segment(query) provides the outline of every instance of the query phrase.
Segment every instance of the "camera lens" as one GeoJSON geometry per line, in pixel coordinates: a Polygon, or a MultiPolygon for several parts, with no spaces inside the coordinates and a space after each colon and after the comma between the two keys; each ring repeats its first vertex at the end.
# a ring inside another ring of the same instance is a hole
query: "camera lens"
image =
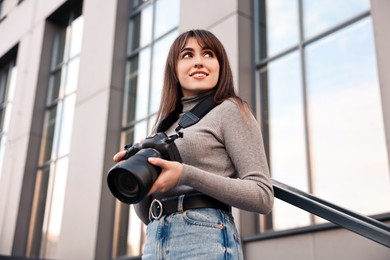
{"type": "Polygon", "coordinates": [[[137,195],[139,191],[139,186],[136,179],[130,174],[125,172],[120,172],[116,178],[114,180],[114,184],[117,188],[119,192],[128,197],[133,197],[137,195]]]}
{"type": "Polygon", "coordinates": [[[161,168],[152,165],[148,163],[148,157],[157,157],[161,158],[161,154],[156,150],[152,148],[146,148],[141,150],[129,158],[118,163],[108,172],[107,181],[108,186],[114,196],[121,201],[125,203],[132,204],[137,203],[142,200],[150,189],[157,177],[161,173],[161,168]]]}

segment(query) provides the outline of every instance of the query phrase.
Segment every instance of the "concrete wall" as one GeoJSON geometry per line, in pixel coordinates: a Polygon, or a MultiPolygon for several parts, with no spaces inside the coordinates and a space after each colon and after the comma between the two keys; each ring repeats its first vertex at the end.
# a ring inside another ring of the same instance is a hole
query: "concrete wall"
{"type": "Polygon", "coordinates": [[[390,16],[388,15],[390,12],[390,2],[386,0],[371,0],[371,10],[373,23],[373,27],[375,38],[375,43],[377,58],[378,75],[380,87],[384,122],[388,154],[388,161],[390,162],[390,91],[390,59],[389,61],[390,53],[390,36],[388,28],[388,24],[390,24],[390,16]]]}

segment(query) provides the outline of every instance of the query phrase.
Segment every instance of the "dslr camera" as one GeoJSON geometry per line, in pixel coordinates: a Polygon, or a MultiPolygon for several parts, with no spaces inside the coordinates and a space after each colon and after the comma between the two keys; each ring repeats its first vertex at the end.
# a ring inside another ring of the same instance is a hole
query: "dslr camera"
{"type": "Polygon", "coordinates": [[[131,146],[125,146],[126,155],[124,156],[122,160],[109,170],[107,177],[107,181],[109,189],[116,198],[125,203],[130,204],[138,203],[144,198],[156,179],[161,172],[161,168],[153,165],[148,162],[148,157],[158,157],[166,160],[182,162],[182,160],[178,150],[174,142],[178,137],[181,137],[180,133],[168,137],[164,132],[160,132],[146,138],[143,143],[138,143],[131,146]]]}

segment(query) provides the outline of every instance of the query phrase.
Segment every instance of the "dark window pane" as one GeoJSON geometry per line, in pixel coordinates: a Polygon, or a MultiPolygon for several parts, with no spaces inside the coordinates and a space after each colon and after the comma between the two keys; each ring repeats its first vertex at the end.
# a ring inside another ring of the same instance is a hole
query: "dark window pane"
{"type": "Polygon", "coordinates": [[[147,48],[142,51],[138,55],[131,58],[127,65],[127,76],[125,90],[124,120],[125,125],[135,120],[138,120],[146,117],[148,113],[149,94],[149,90],[150,68],[150,48],[147,48]]]}
{"type": "Polygon", "coordinates": [[[50,76],[50,79],[49,88],[47,104],[49,105],[51,104],[58,99],[62,82],[61,80],[62,78],[63,70],[65,69],[60,69],[56,71],[50,76]]]}
{"type": "Polygon", "coordinates": [[[56,106],[46,111],[44,125],[44,127],[41,146],[40,163],[41,165],[50,160],[51,158],[52,150],[53,146],[54,138],[56,123],[57,110],[57,106],[56,106]]]}
{"type": "Polygon", "coordinates": [[[142,10],[142,12],[133,17],[130,21],[129,27],[129,31],[128,38],[129,36],[128,45],[128,54],[131,54],[133,51],[150,43],[152,39],[152,32],[153,10],[153,6],[151,5],[146,8],[142,10]]]}

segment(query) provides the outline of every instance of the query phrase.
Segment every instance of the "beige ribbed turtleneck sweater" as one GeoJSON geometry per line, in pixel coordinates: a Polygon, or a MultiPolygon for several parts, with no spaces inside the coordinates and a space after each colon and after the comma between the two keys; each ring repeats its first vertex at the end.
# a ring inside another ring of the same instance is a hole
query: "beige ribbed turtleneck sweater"
{"type": "MultiPolygon", "coordinates": [[[[227,204],[240,209],[265,214],[272,210],[273,200],[273,191],[267,161],[265,155],[262,137],[259,125],[251,113],[245,121],[236,103],[230,100],[226,100],[209,112],[196,124],[182,130],[184,136],[175,141],[183,161],[183,170],[178,185],[167,192],[154,194],[154,198],[161,198],[196,192],[200,192],[215,198],[227,204]]],[[[135,206],[136,211],[141,220],[145,223],[149,223],[148,210],[151,200],[149,196],[135,206]]],[[[182,98],[183,110],[179,118],[193,107],[208,93],[195,97],[182,98]]],[[[166,133],[172,135],[179,122],[175,122],[166,133]]]]}

